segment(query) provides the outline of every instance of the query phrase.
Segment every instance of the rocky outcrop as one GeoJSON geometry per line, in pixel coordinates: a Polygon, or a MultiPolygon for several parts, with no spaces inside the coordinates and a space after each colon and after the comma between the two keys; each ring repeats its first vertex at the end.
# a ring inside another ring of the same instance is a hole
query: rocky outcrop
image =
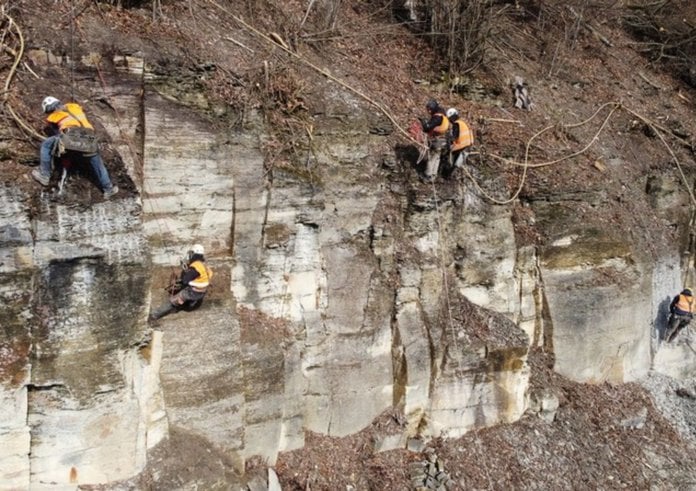
{"type": "MultiPolygon", "coordinates": [[[[147,298],[147,251],[139,220],[140,203],[132,199],[98,203],[86,208],[65,205],[47,193],[38,199],[39,209],[30,214],[32,198],[7,189],[2,198],[5,210],[13,211],[4,215],[2,228],[12,235],[11,241],[5,241],[3,268],[4,284],[13,286],[2,293],[10,307],[6,310],[4,326],[11,331],[3,344],[3,413],[13,417],[3,420],[3,439],[11,450],[3,456],[3,481],[21,489],[30,484],[53,483],[107,482],[129,477],[143,469],[146,463],[146,450],[166,436],[167,426],[159,383],[159,359],[150,349],[144,350],[137,344],[143,333],[143,298],[147,298]]],[[[159,346],[158,336],[152,340],[152,346],[159,346]]]]}
{"type": "Polygon", "coordinates": [[[546,217],[549,246],[517,245],[510,207],[489,205],[468,185],[427,186],[415,181],[406,161],[385,170],[372,150],[383,144],[383,136],[363,131],[371,111],[349,96],[337,95],[312,120],[315,130],[306,161],[270,167],[265,155],[266,129],[259,113],[247,113],[241,132],[222,131],[212,116],[224,117],[229,108],[213,108],[191,87],[179,85],[135,57],[117,57],[107,78],[109,106],[94,105],[135,191],[111,201],[77,207],[48,192],[29,197],[9,188],[0,188],[1,276],[0,294],[7,306],[1,315],[6,335],[0,347],[0,406],[7,417],[0,424],[0,441],[9,451],[0,456],[0,479],[15,487],[106,483],[135,476],[147,465],[147,451],[167,437],[170,426],[205,442],[232,461],[241,473],[246,459],[257,455],[272,464],[279,452],[302,447],[306,430],[335,437],[359,432],[387,409],[403,411],[402,433],[382,443],[381,449],[404,447],[408,437],[458,437],[473,429],[517,421],[529,407],[552,423],[559,400],[552,394],[529,394],[528,347],[552,352],[558,373],[584,382],[621,382],[644,377],[653,359],[659,370],[680,376],[691,372],[657,350],[653,332],[679,276],[676,253],[654,265],[627,241],[558,217],[551,203],[532,203],[535,214],[546,217]],[[215,273],[212,290],[199,310],[167,316],[149,334],[145,319],[149,308],[167,300],[162,288],[182,255],[193,243],[202,243],[215,273]],[[334,115],[351,112],[355,121],[336,126],[334,115]]]}

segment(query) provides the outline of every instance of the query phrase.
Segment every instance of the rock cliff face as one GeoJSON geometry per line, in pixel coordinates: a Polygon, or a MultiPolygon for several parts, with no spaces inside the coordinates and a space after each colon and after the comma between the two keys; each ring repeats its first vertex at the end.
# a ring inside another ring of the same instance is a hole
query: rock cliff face
{"type": "Polygon", "coordinates": [[[5,189],[3,227],[8,237],[3,273],[26,294],[14,299],[17,289],[5,292],[11,308],[5,314],[15,345],[5,347],[10,358],[3,398],[8,414],[14,414],[2,437],[12,444],[3,479],[19,487],[52,482],[63,484],[103,483],[131,477],[144,468],[147,450],[167,435],[168,424],[189,431],[238,456],[238,462],[257,454],[273,462],[279,451],[302,447],[304,430],[340,436],[359,431],[386,409],[402,408],[406,421],[404,436],[461,435],[469,429],[517,419],[526,408],[526,336],[510,319],[478,309],[464,300],[459,291],[469,288],[508,307],[501,310],[513,317],[519,303],[513,282],[488,290],[465,279],[488,277],[492,266],[485,256],[505,257],[502,275],[513,270],[515,251],[508,211],[488,210],[463,189],[445,198],[421,190],[416,207],[405,194],[414,192],[410,184],[396,180],[386,186],[374,176],[384,175],[382,168],[364,165],[364,149],[381,137],[356,135],[346,148],[332,146],[336,131],[317,136],[316,154],[322,170],[312,179],[277,171],[272,186],[265,183],[262,121],[253,114],[242,133],[222,135],[189,109],[162,98],[140,74],[113,73],[108,79],[114,94],[134,93],[133,97],[120,96],[115,144],[126,149],[124,162],[140,194],[75,209],[49,192],[32,198],[5,189]],[[203,242],[215,274],[214,289],[202,310],[163,319],[147,341],[146,310],[164,300],[161,281],[192,242],[203,242]],[[484,324],[487,334],[473,340],[461,329],[464,324],[484,324]],[[467,266],[450,252],[454,244],[479,260],[467,266]],[[474,211],[486,214],[486,225],[470,218],[474,211]],[[279,325],[264,329],[258,315],[279,325]],[[493,237],[474,242],[484,229],[493,237]],[[34,199],[39,211],[29,211],[34,199]]]}
{"type": "MultiPolygon", "coordinates": [[[[146,464],[146,449],[156,443],[168,432],[159,380],[159,350],[137,346],[137,342],[142,336],[148,289],[146,241],[143,235],[139,200],[127,199],[101,203],[82,209],[51,200],[48,195],[40,196],[38,214],[30,216],[30,204],[34,198],[6,190],[3,201],[10,213],[4,214],[2,228],[13,236],[6,246],[2,273],[9,287],[2,293],[10,309],[4,310],[5,341],[3,345],[3,414],[3,436],[9,450],[3,453],[3,482],[19,489],[30,487],[30,483],[52,483],[107,482],[128,477],[146,464]]],[[[152,347],[159,345],[158,336],[153,339],[152,347]]]]}
{"type": "MultiPolygon", "coordinates": [[[[7,490],[101,484],[132,478],[146,467],[149,451],[175,431],[200,439],[230,458],[240,473],[249,458],[259,456],[273,465],[279,453],[303,447],[307,432],[340,437],[359,432],[387,410],[399,413],[400,432],[381,442],[381,450],[404,447],[409,437],[459,437],[474,429],[516,421],[529,409],[552,421],[558,402],[555,395],[531,390],[528,352],[536,347],[553,356],[555,371],[574,381],[591,383],[636,381],[652,370],[677,378],[696,377],[696,359],[686,343],[666,346],[658,341],[669,299],[683,284],[680,242],[655,254],[631,237],[606,232],[587,220],[593,210],[573,206],[578,196],[552,194],[524,203],[548,239],[543,246],[519,242],[512,206],[492,205],[464,179],[432,187],[415,181],[408,160],[398,153],[375,157],[374,149],[384,147],[385,136],[362,130],[371,119],[371,109],[350,95],[337,96],[313,116],[314,135],[305,165],[267,169],[268,126],[258,110],[244,115],[241,129],[222,128],[215,117],[232,109],[212,106],[189,87],[180,87],[133,54],[104,60],[112,69],[98,73],[106,87],[83,85],[110,103],[88,107],[110,138],[126,174],[118,184],[130,192],[82,206],[51,191],[28,193],[10,186],[0,187],[0,295],[5,306],[0,314],[4,335],[0,343],[0,446],[0,481],[7,490]],[[182,254],[194,243],[202,243],[215,274],[211,291],[200,310],[168,316],[149,329],[147,311],[166,300],[163,287],[182,254]],[[350,123],[335,124],[340,114],[352,114],[350,123]]],[[[669,180],[646,184],[644,199],[656,217],[678,216],[675,226],[685,225],[688,196],[669,180]]],[[[31,57],[41,70],[51,70],[61,58],[38,49],[31,57]]],[[[96,69],[85,60],[85,74],[96,69]]]]}

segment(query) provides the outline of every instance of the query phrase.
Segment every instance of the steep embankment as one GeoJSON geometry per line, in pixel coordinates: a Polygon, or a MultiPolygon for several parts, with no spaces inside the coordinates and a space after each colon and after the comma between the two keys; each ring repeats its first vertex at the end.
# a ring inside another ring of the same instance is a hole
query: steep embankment
{"type": "Polygon", "coordinates": [[[276,469],[284,489],[403,489],[422,475],[426,446],[440,457],[439,480],[455,488],[656,488],[693,485],[695,452],[687,423],[696,361],[688,336],[673,347],[658,343],[666,302],[692,270],[688,257],[692,171],[693,103],[683,83],[649,66],[620,27],[622,11],[611,6],[501,3],[485,63],[463,79],[441,76],[441,61],[424,40],[393,20],[391,6],[357,2],[233,2],[229,6],[210,0],[122,9],[97,1],[76,10],[72,2],[57,2],[47,17],[44,2],[25,0],[5,7],[7,95],[1,220],[3,296],[0,403],[7,418],[0,423],[5,481],[18,488],[53,482],[87,489],[119,482],[139,488],[232,487],[276,469]],[[27,175],[37,150],[28,128],[40,128],[39,102],[46,94],[82,101],[104,137],[107,166],[123,193],[104,203],[91,182],[76,175],[59,196],[54,186],[43,192],[27,175]],[[429,186],[417,180],[416,148],[403,131],[432,96],[458,109],[477,131],[477,151],[464,171],[429,186]],[[216,273],[214,287],[201,310],[163,319],[151,333],[144,320],[148,308],[164,299],[162,287],[181,254],[193,242],[203,242],[216,273]],[[530,87],[534,111],[515,110],[509,82],[521,75],[530,87]],[[659,404],[653,402],[636,380],[646,380],[659,404]]]}

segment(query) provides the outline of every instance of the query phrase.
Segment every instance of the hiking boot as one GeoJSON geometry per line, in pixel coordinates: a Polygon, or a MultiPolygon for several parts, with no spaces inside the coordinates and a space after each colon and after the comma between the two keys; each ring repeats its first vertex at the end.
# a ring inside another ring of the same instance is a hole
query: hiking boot
{"type": "Polygon", "coordinates": [[[115,186],[115,185],[109,190],[104,191],[103,195],[104,199],[108,199],[117,194],[119,190],[118,186],[115,186]]]}
{"type": "Polygon", "coordinates": [[[33,178],[37,181],[43,186],[48,186],[50,181],[50,176],[45,176],[41,173],[39,169],[34,169],[31,174],[33,178]]]}
{"type": "Polygon", "coordinates": [[[155,321],[177,310],[177,308],[169,302],[167,302],[149,314],[148,321],[151,322],[155,321]]]}

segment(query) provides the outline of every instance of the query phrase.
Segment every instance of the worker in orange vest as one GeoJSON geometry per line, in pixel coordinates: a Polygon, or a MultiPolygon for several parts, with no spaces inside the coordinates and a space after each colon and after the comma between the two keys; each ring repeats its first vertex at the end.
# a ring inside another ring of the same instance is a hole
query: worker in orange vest
{"type": "Polygon", "coordinates": [[[182,270],[177,285],[166,303],[151,313],[148,320],[156,320],[168,314],[177,310],[191,310],[198,307],[201,303],[206,294],[213,272],[205,263],[204,252],[204,247],[200,244],[195,244],[188,253],[186,259],[182,261],[182,270]]]}
{"type": "Polygon", "coordinates": [[[462,168],[466,162],[469,148],[473,145],[474,141],[473,133],[470,127],[464,120],[460,118],[459,113],[456,108],[449,108],[445,113],[451,124],[449,137],[450,163],[455,168],[462,168]]]}
{"type": "MultiPolygon", "coordinates": [[[[49,96],[42,100],[42,111],[47,115],[46,120],[48,124],[47,130],[50,134],[42,143],[40,150],[40,169],[34,169],[30,175],[43,186],[48,186],[50,181],[51,169],[55,147],[59,142],[61,135],[72,128],[85,128],[93,131],[92,126],[86,117],[82,107],[76,103],[63,103],[55,97],[49,96]]],[[[118,187],[113,185],[98,151],[90,155],[79,155],[89,161],[102,189],[104,198],[108,199],[118,192],[118,187]]]]}
{"type": "Polygon", "coordinates": [[[425,119],[421,120],[422,128],[428,137],[428,158],[424,175],[426,181],[433,182],[437,176],[441,160],[446,155],[447,147],[446,135],[447,135],[450,125],[444,110],[435,99],[430,99],[425,106],[429,114],[429,119],[425,119]]]}
{"type": "Polygon", "coordinates": [[[688,325],[693,317],[693,314],[696,309],[696,301],[690,288],[686,288],[674,298],[670,304],[670,317],[668,323],[668,327],[664,338],[670,343],[682,329],[688,325]]]}

